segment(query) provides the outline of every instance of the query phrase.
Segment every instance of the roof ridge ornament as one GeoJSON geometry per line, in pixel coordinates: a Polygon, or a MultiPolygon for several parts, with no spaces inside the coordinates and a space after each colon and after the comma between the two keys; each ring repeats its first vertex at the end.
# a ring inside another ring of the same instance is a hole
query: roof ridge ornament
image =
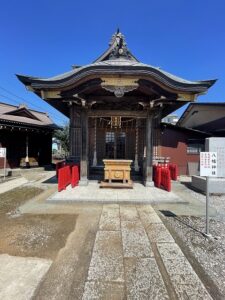
{"type": "Polygon", "coordinates": [[[116,33],[113,34],[109,44],[109,46],[113,48],[110,54],[109,59],[114,59],[118,58],[123,57],[127,59],[132,59],[132,57],[127,47],[127,44],[125,40],[125,36],[120,32],[119,28],[118,28],[116,33]]]}

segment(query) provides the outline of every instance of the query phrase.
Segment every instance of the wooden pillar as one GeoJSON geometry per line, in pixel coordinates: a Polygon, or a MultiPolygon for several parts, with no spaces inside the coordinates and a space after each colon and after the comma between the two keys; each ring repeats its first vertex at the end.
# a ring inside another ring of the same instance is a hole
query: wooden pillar
{"type": "Polygon", "coordinates": [[[81,122],[80,113],[76,111],[75,107],[76,106],[72,104],[70,107],[70,139],[70,160],[76,163],[80,163],[81,141],[81,122]]]}
{"type": "Polygon", "coordinates": [[[82,108],[80,115],[81,125],[81,142],[80,169],[80,178],[79,185],[86,186],[84,185],[88,185],[88,117],[87,110],[86,108],[82,108]]]}
{"type": "Polygon", "coordinates": [[[95,167],[97,166],[97,118],[95,118],[94,121],[94,148],[93,159],[92,166],[95,167]]]}
{"type": "Polygon", "coordinates": [[[144,183],[146,187],[150,187],[154,186],[152,179],[152,164],[153,146],[152,142],[153,120],[153,115],[149,112],[148,112],[146,120],[146,155],[144,173],[144,183]]]}
{"type": "Polygon", "coordinates": [[[138,148],[139,140],[139,127],[138,129],[139,121],[137,117],[136,120],[135,135],[135,156],[134,167],[136,172],[139,172],[139,168],[138,159],[139,159],[138,154],[139,146],[138,148]]]}

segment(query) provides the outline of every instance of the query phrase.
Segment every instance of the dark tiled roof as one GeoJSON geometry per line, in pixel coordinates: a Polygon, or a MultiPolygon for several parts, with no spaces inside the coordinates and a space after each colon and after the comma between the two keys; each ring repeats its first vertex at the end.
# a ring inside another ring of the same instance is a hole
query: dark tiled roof
{"type": "MultiPolygon", "coordinates": [[[[202,107],[209,107],[212,111],[213,114],[213,110],[217,109],[219,107],[224,110],[225,108],[225,102],[196,102],[194,103],[190,103],[179,119],[177,123],[178,126],[184,126],[185,122],[191,118],[193,117],[193,109],[198,109],[199,107],[200,111],[202,107]]],[[[208,120],[205,120],[205,124],[207,121],[208,120]]]]}
{"type": "Polygon", "coordinates": [[[169,123],[161,122],[161,127],[164,128],[169,128],[175,130],[186,132],[195,133],[205,136],[211,136],[211,133],[195,129],[179,126],[177,124],[173,124],[169,123]]]}
{"type": "Polygon", "coordinates": [[[34,127],[42,127],[46,128],[57,129],[58,127],[51,119],[46,113],[33,110],[29,109],[24,105],[17,106],[11,105],[4,103],[0,103],[0,121],[3,121],[9,123],[25,124],[34,127]]]}
{"type": "Polygon", "coordinates": [[[43,78],[21,75],[17,75],[18,79],[27,86],[31,86],[32,90],[48,89],[61,88],[73,84],[77,81],[89,75],[112,74],[121,74],[141,76],[148,76],[166,85],[171,88],[174,88],[181,91],[193,93],[200,93],[204,92],[214,84],[216,80],[190,81],[173,75],[156,67],[139,62],[127,47],[124,36],[121,32],[117,31],[113,36],[108,48],[100,57],[90,64],[76,68],[68,72],[49,78],[43,78]]]}

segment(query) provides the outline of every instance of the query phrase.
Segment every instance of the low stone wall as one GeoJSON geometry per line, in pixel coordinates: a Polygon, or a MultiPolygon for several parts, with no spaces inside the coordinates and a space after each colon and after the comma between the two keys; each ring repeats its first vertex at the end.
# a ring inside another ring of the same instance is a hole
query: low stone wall
{"type": "MultiPolygon", "coordinates": [[[[225,178],[210,178],[209,183],[209,192],[213,194],[225,194],[225,178]]],[[[192,187],[199,191],[206,192],[206,179],[205,177],[197,176],[192,176],[192,187]]]]}

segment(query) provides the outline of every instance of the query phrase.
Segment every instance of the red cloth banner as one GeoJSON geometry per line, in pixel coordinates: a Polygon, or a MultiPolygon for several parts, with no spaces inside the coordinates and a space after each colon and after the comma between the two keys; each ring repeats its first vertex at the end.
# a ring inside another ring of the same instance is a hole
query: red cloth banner
{"type": "Polygon", "coordinates": [[[153,179],[155,186],[155,187],[162,188],[169,192],[171,191],[171,181],[170,170],[168,166],[169,165],[157,165],[153,166],[153,179]]]}
{"type": "Polygon", "coordinates": [[[79,172],[79,166],[77,165],[73,166],[72,167],[72,174],[71,183],[71,187],[73,188],[78,185],[79,179],[80,179],[79,172]]]}
{"type": "Polygon", "coordinates": [[[61,168],[58,171],[58,190],[59,192],[66,189],[66,188],[70,183],[71,185],[71,171],[70,166],[65,166],[61,168]]]}
{"type": "Polygon", "coordinates": [[[169,167],[171,178],[173,180],[177,181],[178,173],[178,168],[177,164],[170,164],[169,167]]]}
{"type": "Polygon", "coordinates": [[[60,168],[64,167],[66,164],[66,162],[65,161],[61,161],[61,162],[56,163],[56,176],[58,179],[58,173],[60,168]]]}

